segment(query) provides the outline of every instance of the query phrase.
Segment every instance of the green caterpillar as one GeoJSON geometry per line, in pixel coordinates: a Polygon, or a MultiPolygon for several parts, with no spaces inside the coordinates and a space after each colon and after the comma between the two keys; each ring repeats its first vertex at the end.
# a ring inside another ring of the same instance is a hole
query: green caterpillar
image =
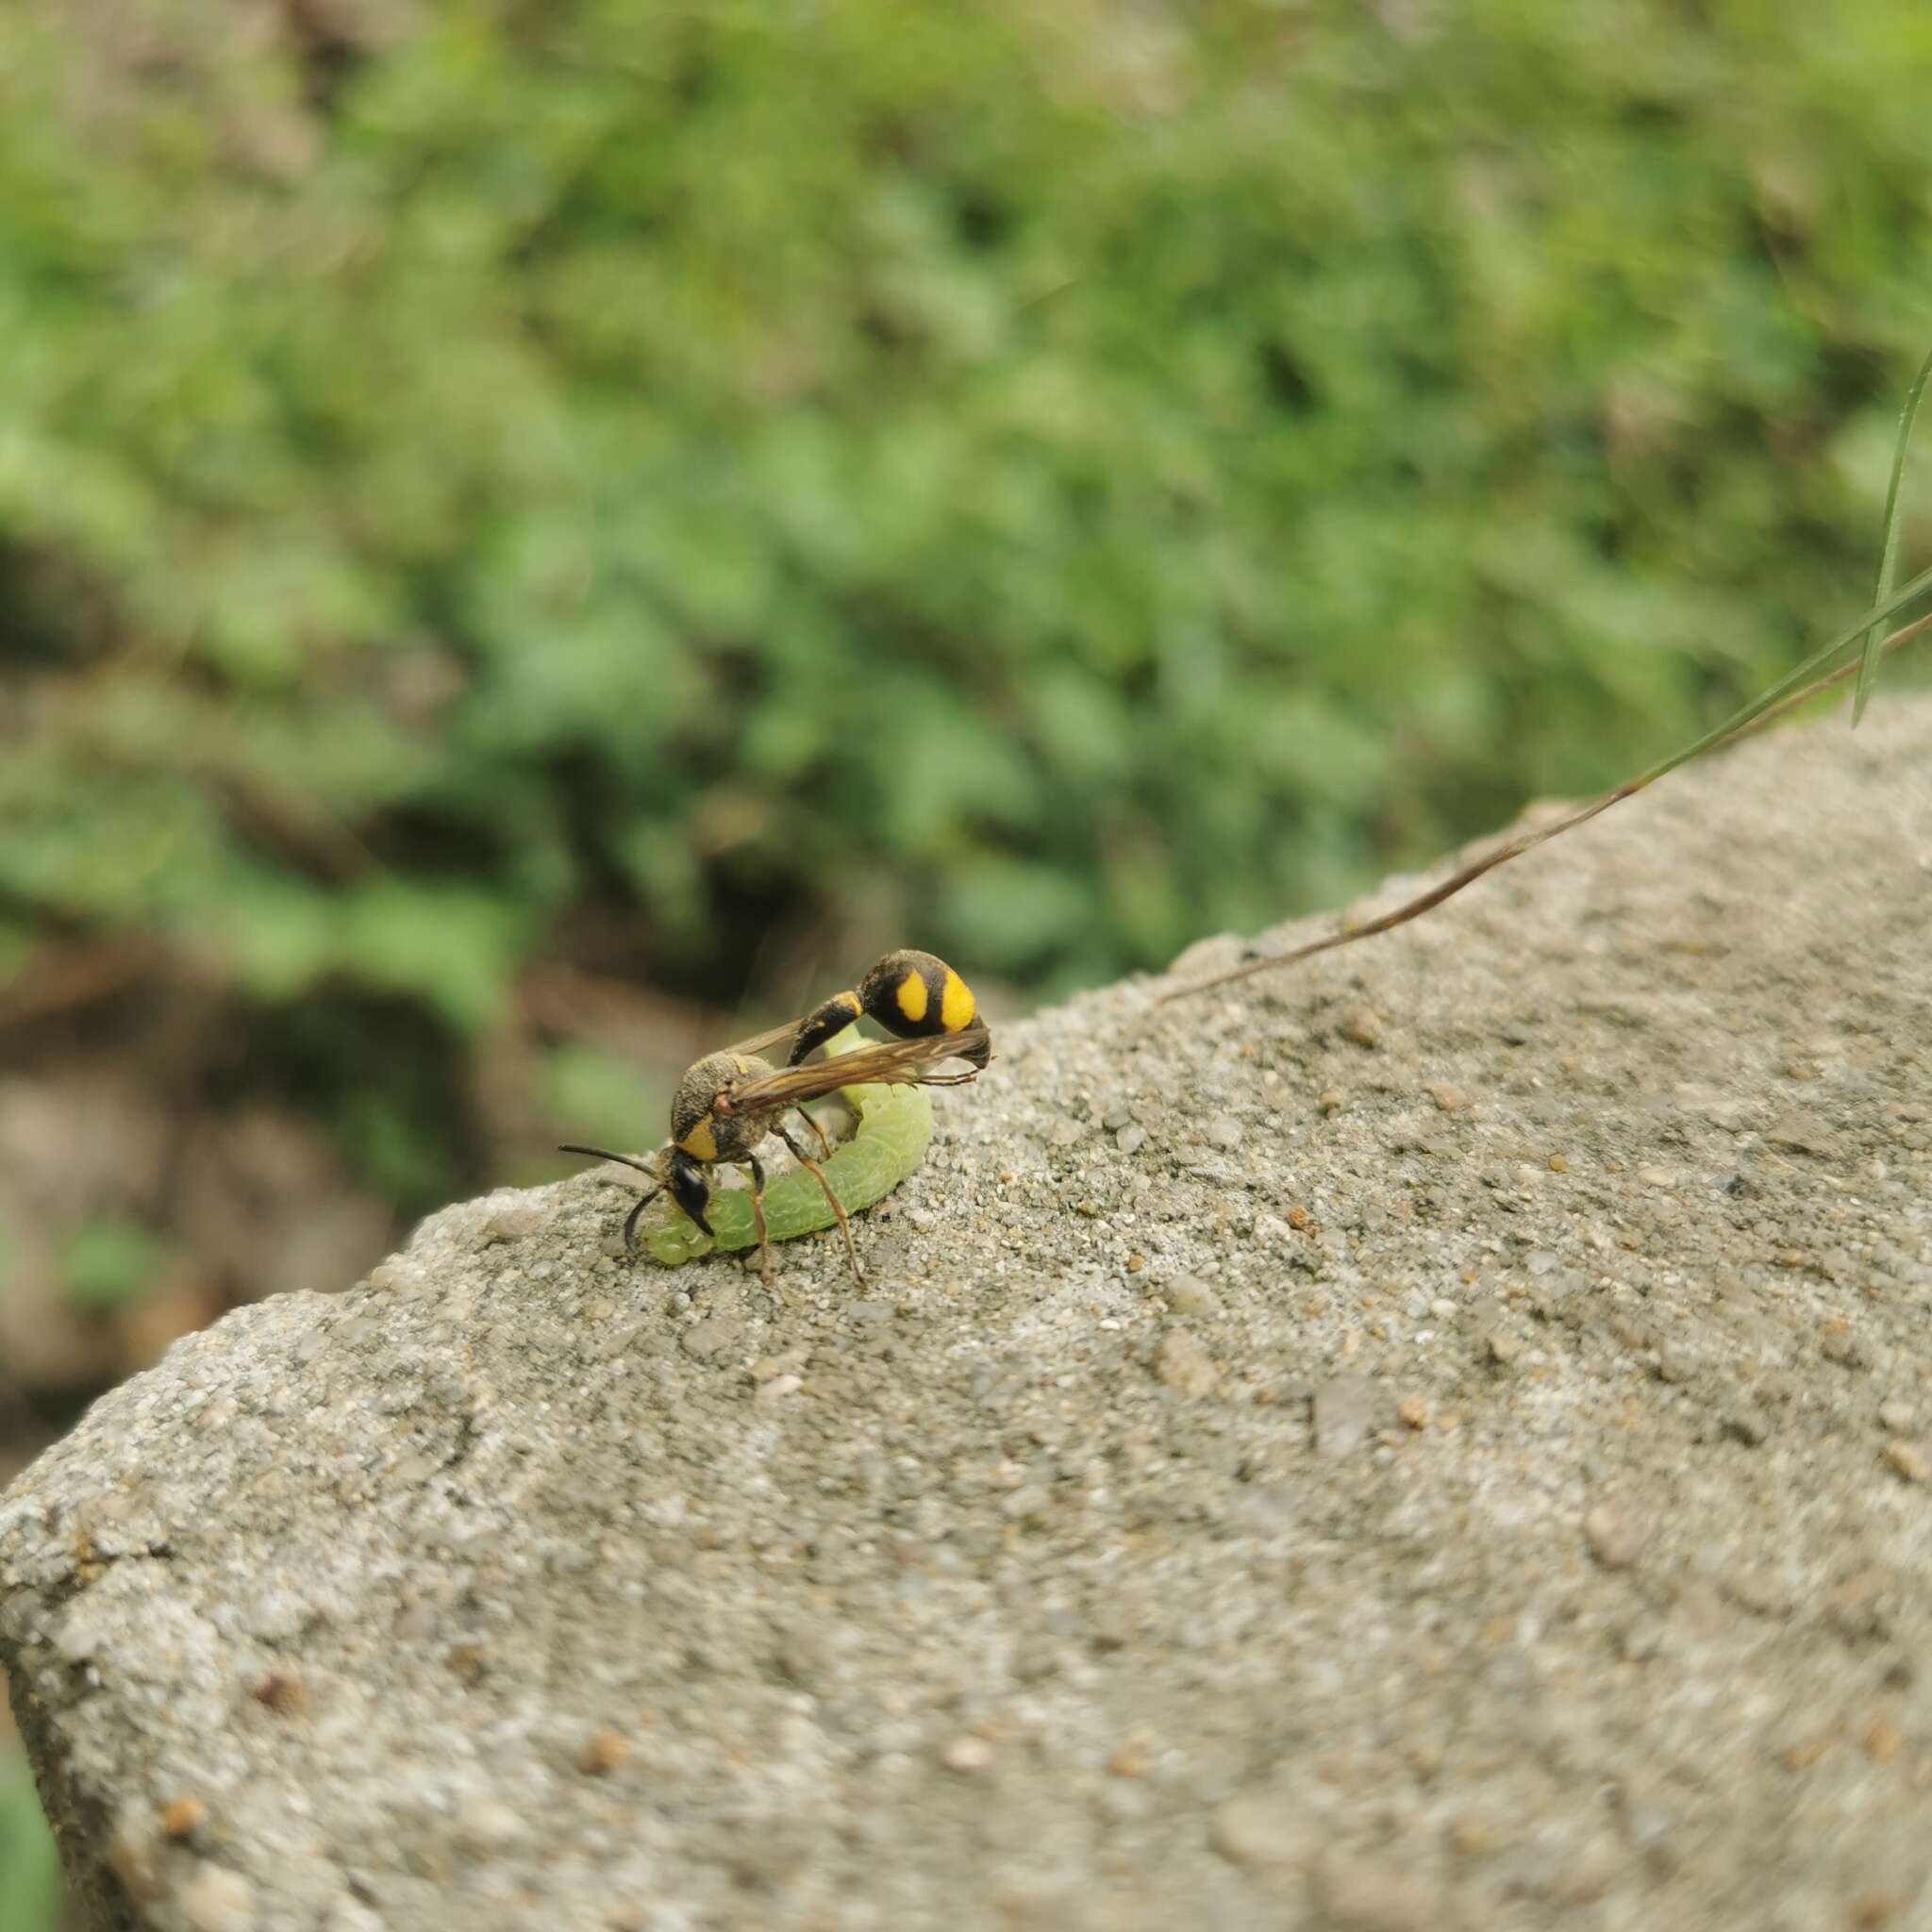
{"type": "MultiPolygon", "coordinates": [[[[931,1139],[932,1114],[928,1095],[917,1085],[872,1084],[841,1089],[841,1095],[858,1117],[858,1131],[823,1163],[823,1171],[841,1205],[851,1213],[874,1205],[917,1168],[931,1139]]],[[[667,1199],[665,1217],[639,1230],[641,1243],[659,1265],[676,1266],[715,1250],[741,1250],[756,1243],[749,1190],[712,1189],[707,1211],[717,1236],[709,1239],[667,1199]]],[[[814,1176],[796,1168],[772,1182],[762,1193],[769,1239],[775,1242],[833,1226],[836,1216],[814,1176]]],[[[825,1044],[828,1057],[846,1052],[865,1042],[849,1026],[825,1044]]]]}

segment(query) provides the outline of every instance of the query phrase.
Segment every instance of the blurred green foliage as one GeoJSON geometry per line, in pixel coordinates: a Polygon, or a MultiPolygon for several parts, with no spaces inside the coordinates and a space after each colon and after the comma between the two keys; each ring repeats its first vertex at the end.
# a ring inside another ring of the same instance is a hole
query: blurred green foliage
{"type": "Polygon", "coordinates": [[[153,1288],[168,1261],[167,1248],[150,1230],[136,1222],[117,1217],[98,1217],[84,1222],[68,1234],[59,1258],[68,1305],[87,1313],[110,1315],[131,1304],[153,1288]]]}
{"type": "Polygon", "coordinates": [[[448,1178],[438,1151],[465,1044],[498,1020],[526,962],[567,952],[668,985],[727,993],[762,932],[843,915],[1044,991],[1161,959],[1200,930],[1261,925],[1496,821],[1528,794],[1614,781],[1691,735],[1864,602],[1891,419],[1932,307],[1932,19],[1887,1],[1346,2],[942,9],[871,0],[684,10],[624,0],[244,8],[175,1],[91,16],[45,3],[0,18],[0,613],[12,725],[0,765],[0,949],[43,930],[156,934],[288,1017],[263,1040],[369,1169],[419,1206],[448,1178]]]}
{"type": "Polygon", "coordinates": [[[62,1888],[58,1853],[42,1817],[32,1776],[24,1759],[0,1746],[0,1932],[45,1932],[58,1924],[62,1888]]]}

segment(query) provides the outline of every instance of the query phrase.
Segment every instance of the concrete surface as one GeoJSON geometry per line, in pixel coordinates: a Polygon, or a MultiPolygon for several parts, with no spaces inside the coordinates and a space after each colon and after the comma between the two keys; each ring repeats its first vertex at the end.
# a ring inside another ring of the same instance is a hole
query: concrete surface
{"type": "MultiPolygon", "coordinates": [[[[858,1231],[875,1286],[857,1293],[835,1236],[781,1248],[775,1293],[736,1261],[626,1266],[612,1244],[627,1196],[593,1174],[449,1208],[350,1292],[279,1296],[230,1316],[105,1400],[0,1503],[0,1651],[67,1855],[103,1925],[169,1928],[1859,1928],[1932,1923],[1932,703],[1891,696],[1854,736],[1840,716],[1682,775],[1397,936],[1186,1006],[1156,1007],[1160,982],[1130,981],[996,1033],[1001,1057],[977,1089],[935,1095],[940,1131],[923,1170],[858,1231]]],[[[1216,941],[1183,962],[1193,974],[1235,955],[1216,941]]]]}

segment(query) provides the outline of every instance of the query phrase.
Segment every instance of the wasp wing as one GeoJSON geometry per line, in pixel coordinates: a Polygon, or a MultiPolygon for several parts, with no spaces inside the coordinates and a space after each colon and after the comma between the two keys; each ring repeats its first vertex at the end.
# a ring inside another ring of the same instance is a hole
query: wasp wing
{"type": "Polygon", "coordinates": [[[735,1055],[749,1056],[776,1059],[788,1057],[791,1045],[806,1020],[801,1017],[733,1043],[725,1050],[735,1055]]]}
{"type": "Polygon", "coordinates": [[[985,1028],[976,1026],[958,1033],[872,1043],[826,1059],[783,1070],[729,1087],[731,1109],[741,1112],[762,1108],[796,1106],[847,1087],[873,1084],[965,1084],[977,1077],[977,1071],[942,1073],[935,1071],[943,1061],[959,1058],[983,1064],[990,1056],[990,1038],[985,1028]]]}

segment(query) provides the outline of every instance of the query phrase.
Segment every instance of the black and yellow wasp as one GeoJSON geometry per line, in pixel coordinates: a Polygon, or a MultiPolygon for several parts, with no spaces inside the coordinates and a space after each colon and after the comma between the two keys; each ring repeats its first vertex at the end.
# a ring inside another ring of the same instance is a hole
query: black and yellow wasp
{"type": "Polygon", "coordinates": [[[702,1058],[686,1070],[672,1098],[669,1142],[646,1161],[588,1145],[567,1144],[559,1150],[616,1161],[646,1175],[653,1183],[629,1210],[623,1228],[626,1249],[636,1247],[638,1223],[644,1208],[664,1191],[697,1226],[710,1236],[708,1168],[729,1163],[748,1168],[761,1274],[770,1281],[771,1261],[762,1202],[766,1174],[755,1149],[774,1130],[802,1167],[814,1174],[838,1221],[856,1276],[864,1282],[847,1215],[822,1169],[784,1118],[796,1108],[828,1156],[824,1131],[802,1107],[841,1088],[870,1084],[954,1085],[973,1081],[991,1058],[991,1041],[971,991],[951,966],[928,953],[899,949],[877,961],[855,989],[835,994],[806,1016],[702,1058]],[[808,1056],[864,1014],[895,1037],[806,1065],[808,1056]],[[967,1061],[971,1072],[938,1072],[950,1058],[967,1061]],[[783,1053],[782,1069],[766,1057],[783,1053]]]}

